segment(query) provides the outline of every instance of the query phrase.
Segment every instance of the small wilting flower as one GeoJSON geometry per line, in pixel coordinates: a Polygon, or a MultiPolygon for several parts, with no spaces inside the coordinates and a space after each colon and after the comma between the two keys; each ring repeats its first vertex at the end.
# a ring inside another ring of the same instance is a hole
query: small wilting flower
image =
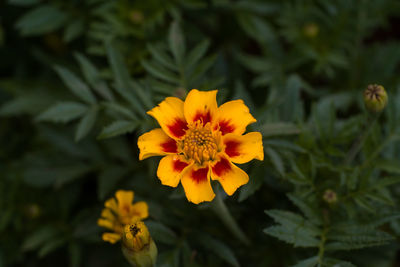
{"type": "Polygon", "coordinates": [[[251,114],[247,106],[240,100],[229,101],[218,107],[216,99],[217,90],[204,92],[193,89],[188,94],[184,102],[177,97],[168,97],[157,106],[147,113],[157,120],[161,127],[146,133],[139,137],[138,144],[140,150],[139,159],[142,160],[152,156],[165,155],[160,161],[157,172],[158,177],[164,185],[175,187],[181,182],[188,200],[196,204],[205,201],[211,201],[215,196],[209,179],[218,180],[227,194],[232,195],[237,188],[247,183],[249,179],[247,174],[233,163],[246,163],[253,159],[263,160],[264,156],[261,133],[257,132],[251,132],[243,135],[248,125],[257,121],[251,114]]]}
{"type": "Polygon", "coordinates": [[[151,237],[149,232],[146,226],[141,220],[135,223],[124,227],[124,232],[122,238],[122,250],[125,257],[129,262],[132,266],[141,267],[146,267],[155,266],[157,255],[157,248],[155,243],[151,237]]]}
{"type": "Polygon", "coordinates": [[[386,106],[388,101],[388,97],[386,92],[383,86],[375,84],[370,84],[364,92],[364,102],[368,110],[376,113],[382,111],[386,106]]]}
{"type": "Polygon", "coordinates": [[[325,201],[330,204],[336,203],[337,201],[337,195],[333,190],[329,189],[327,189],[324,193],[323,197],[324,201],[325,201]]]}
{"type": "Polygon", "coordinates": [[[125,225],[132,224],[148,217],[148,208],[147,203],[143,201],[132,204],[134,197],[134,192],[130,191],[118,190],[115,195],[115,198],[108,199],[105,203],[105,207],[102,211],[101,216],[98,220],[98,225],[106,228],[113,231],[112,233],[103,233],[102,239],[109,242],[113,244],[120,240],[124,232],[125,225]]]}

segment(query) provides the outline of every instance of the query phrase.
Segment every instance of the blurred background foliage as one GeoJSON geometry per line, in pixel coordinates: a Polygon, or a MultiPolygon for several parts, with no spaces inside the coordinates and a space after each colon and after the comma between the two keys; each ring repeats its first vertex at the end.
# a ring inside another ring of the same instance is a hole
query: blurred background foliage
{"type": "Polygon", "coordinates": [[[158,0],[139,1],[119,0],[9,0],[0,4],[0,141],[0,266],[127,266],[119,247],[101,241],[102,230],[95,224],[104,202],[118,189],[135,190],[135,200],[146,200],[150,207],[150,218],[146,223],[159,249],[158,266],[301,266],[399,266],[400,211],[398,205],[400,197],[400,116],[400,38],[400,2],[393,0],[326,1],[322,0],[270,1],[252,0],[158,0]],[[157,124],[145,113],[167,96],[183,97],[192,87],[204,90],[219,89],[218,102],[242,98],[259,121],[248,130],[262,131],[266,156],[264,162],[253,162],[244,166],[251,181],[225,202],[251,241],[251,246],[243,245],[227,230],[207,204],[197,206],[187,202],[181,187],[174,189],[162,186],[156,177],[157,159],[138,162],[137,137],[157,124]],[[370,82],[381,84],[388,90],[389,104],[380,116],[367,114],[362,101],[362,92],[370,82]],[[365,140],[354,161],[350,155],[359,141],[365,140]]]}

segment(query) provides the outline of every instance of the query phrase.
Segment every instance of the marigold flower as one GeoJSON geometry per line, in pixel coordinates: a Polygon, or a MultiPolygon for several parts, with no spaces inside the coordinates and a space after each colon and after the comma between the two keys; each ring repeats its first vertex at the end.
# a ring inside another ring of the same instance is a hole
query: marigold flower
{"type": "Polygon", "coordinates": [[[98,220],[98,225],[113,231],[112,233],[104,233],[102,237],[104,241],[109,242],[113,244],[120,240],[124,232],[125,225],[133,224],[139,221],[148,217],[148,208],[147,203],[143,201],[132,204],[134,197],[134,192],[130,191],[118,190],[115,195],[115,198],[108,199],[105,203],[105,207],[102,211],[101,216],[98,220]]]}
{"type": "Polygon", "coordinates": [[[264,156],[261,133],[257,132],[251,132],[243,135],[248,125],[257,121],[251,114],[242,100],[236,100],[225,103],[218,107],[216,99],[217,90],[204,92],[193,89],[188,94],[184,102],[177,97],[168,97],[157,106],[147,113],[157,120],[161,127],[146,133],[139,137],[138,144],[140,150],[139,159],[142,160],[152,156],[164,155],[158,166],[157,175],[163,185],[175,187],[181,182],[188,200],[196,204],[205,201],[211,201],[215,196],[210,183],[210,179],[219,181],[227,194],[231,195],[241,186],[247,183],[249,179],[248,174],[232,163],[246,163],[253,159],[263,160],[264,156]]]}

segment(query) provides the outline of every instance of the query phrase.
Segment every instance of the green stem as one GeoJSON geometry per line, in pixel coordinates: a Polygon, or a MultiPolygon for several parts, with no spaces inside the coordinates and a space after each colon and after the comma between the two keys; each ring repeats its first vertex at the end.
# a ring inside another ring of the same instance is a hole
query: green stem
{"type": "Polygon", "coordinates": [[[244,233],[240,228],[228,209],[224,202],[220,196],[221,195],[217,192],[216,196],[214,200],[211,204],[212,209],[221,220],[229,229],[235,237],[246,245],[250,245],[250,241],[244,233]]]}
{"type": "Polygon", "coordinates": [[[322,266],[323,262],[324,253],[325,251],[326,235],[328,231],[328,228],[325,223],[324,226],[324,228],[322,233],[321,236],[321,241],[319,245],[318,260],[319,267],[320,266],[322,266]]]}
{"type": "Polygon", "coordinates": [[[379,117],[378,115],[374,115],[372,122],[370,122],[365,130],[356,141],[352,146],[347,155],[344,162],[346,166],[347,165],[350,165],[364,144],[368,137],[377,120],[379,117]]]}

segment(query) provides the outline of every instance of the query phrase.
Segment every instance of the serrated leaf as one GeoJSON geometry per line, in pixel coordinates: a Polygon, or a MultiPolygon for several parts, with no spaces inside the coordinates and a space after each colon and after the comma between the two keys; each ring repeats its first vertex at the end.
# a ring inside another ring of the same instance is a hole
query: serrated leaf
{"type": "Polygon", "coordinates": [[[189,69],[196,65],[199,61],[205,54],[208,48],[210,43],[209,40],[206,39],[201,42],[196,46],[194,47],[192,51],[188,54],[186,62],[186,68],[189,69]]]}
{"type": "Polygon", "coordinates": [[[274,226],[264,229],[264,233],[270,235],[295,246],[296,247],[318,247],[320,242],[319,240],[311,236],[309,232],[303,232],[300,228],[295,231],[294,229],[289,230],[286,228],[282,226],[274,226]]]}
{"type": "Polygon", "coordinates": [[[160,242],[167,244],[175,244],[177,241],[177,237],[175,233],[170,229],[163,224],[159,222],[153,221],[146,221],[146,225],[148,228],[151,235],[154,239],[155,241],[160,242]]]}
{"type": "Polygon", "coordinates": [[[67,43],[72,41],[79,37],[84,31],[84,22],[82,19],[78,19],[74,21],[73,21],[66,26],[63,37],[64,41],[67,42],[67,43]]]}
{"type": "Polygon", "coordinates": [[[135,130],[135,129],[138,125],[138,122],[133,121],[119,120],[121,121],[116,121],[105,127],[97,138],[102,139],[109,138],[124,134],[129,133],[135,130]]]}
{"type": "Polygon", "coordinates": [[[165,81],[170,82],[174,84],[179,84],[179,79],[176,74],[167,70],[162,68],[161,66],[156,66],[158,65],[149,62],[145,60],[143,60],[142,63],[142,65],[145,69],[147,71],[151,74],[155,76],[155,77],[165,81]]]}
{"type": "Polygon", "coordinates": [[[322,223],[322,219],[319,213],[317,213],[307,204],[299,198],[293,194],[287,194],[288,197],[292,202],[294,204],[298,207],[309,220],[317,225],[321,225],[322,223]]]}
{"type": "Polygon", "coordinates": [[[349,262],[336,259],[329,258],[325,258],[323,262],[323,266],[326,267],[356,267],[356,266],[349,262]]]}
{"type": "Polygon", "coordinates": [[[58,29],[65,23],[67,16],[64,12],[50,5],[42,5],[35,8],[26,13],[18,20],[16,24],[16,28],[25,36],[38,35],[51,32],[58,29]]]}
{"type": "Polygon", "coordinates": [[[92,106],[86,114],[80,121],[77,127],[75,135],[75,141],[78,141],[85,137],[93,127],[97,118],[98,108],[97,106],[92,106]]]}
{"type": "Polygon", "coordinates": [[[177,71],[178,69],[176,65],[174,63],[172,58],[166,53],[163,50],[160,46],[149,44],[147,47],[154,59],[158,61],[161,64],[173,71],[177,71]]]}
{"type": "Polygon", "coordinates": [[[102,104],[108,109],[113,112],[115,112],[126,117],[127,118],[133,120],[137,120],[137,116],[129,109],[117,103],[111,102],[102,104]]]}
{"type": "Polygon", "coordinates": [[[214,253],[222,259],[228,263],[233,266],[238,267],[240,266],[238,261],[235,256],[235,255],[231,249],[226,245],[222,242],[209,236],[209,235],[204,234],[202,235],[197,237],[198,239],[205,249],[207,249],[214,253]]]}
{"type": "Polygon", "coordinates": [[[292,266],[290,267],[315,267],[318,262],[318,256],[316,256],[303,260],[292,266]]]}
{"type": "Polygon", "coordinates": [[[169,45],[173,55],[177,63],[177,65],[181,65],[183,61],[183,58],[185,54],[185,42],[183,34],[179,24],[177,21],[173,21],[171,24],[169,31],[169,45]]]}
{"type": "Polygon", "coordinates": [[[39,121],[45,121],[60,122],[65,123],[82,116],[88,109],[89,108],[85,105],[77,102],[62,102],[54,105],[49,108],[38,116],[37,119],[39,121]]]}
{"type": "Polygon", "coordinates": [[[114,188],[114,187],[120,179],[121,179],[127,174],[128,170],[127,168],[120,166],[113,165],[109,166],[98,175],[97,192],[99,199],[100,200],[104,200],[104,199],[114,188]]]}
{"type": "Polygon", "coordinates": [[[134,92],[131,87],[131,81],[129,73],[125,63],[124,62],[121,54],[117,51],[112,42],[113,41],[109,41],[105,43],[107,55],[115,80],[115,88],[120,95],[127,100],[131,104],[132,108],[136,110],[140,114],[145,114],[146,110],[145,110],[140,102],[137,98],[132,92],[134,92]]]}
{"type": "Polygon", "coordinates": [[[267,154],[269,158],[273,164],[275,168],[281,176],[285,176],[285,170],[283,162],[280,156],[276,151],[269,147],[266,147],[265,150],[266,156],[267,154]]]}
{"type": "Polygon", "coordinates": [[[261,132],[264,138],[265,137],[275,136],[288,135],[295,135],[300,133],[301,132],[300,128],[295,125],[296,124],[288,123],[283,123],[277,122],[279,123],[272,123],[264,124],[261,128],[261,132]]]}
{"type": "Polygon", "coordinates": [[[40,3],[41,0],[8,0],[8,3],[12,5],[23,6],[29,6],[34,5],[40,3]]]}
{"type": "Polygon", "coordinates": [[[356,202],[357,205],[366,210],[372,213],[376,213],[376,212],[373,206],[364,198],[360,196],[357,196],[352,199],[356,202]]]}
{"type": "Polygon", "coordinates": [[[253,168],[254,171],[249,175],[251,177],[248,183],[240,188],[239,200],[237,201],[241,202],[245,200],[250,196],[256,192],[261,186],[263,182],[264,174],[264,169],[262,168],[253,168]]]}
{"type": "Polygon", "coordinates": [[[108,100],[114,100],[114,97],[112,93],[105,82],[100,79],[100,75],[97,69],[84,55],[77,53],[76,52],[75,56],[79,63],[84,76],[86,80],[92,87],[92,89],[99,93],[101,96],[108,100]]]}
{"type": "Polygon", "coordinates": [[[271,217],[278,223],[282,224],[282,226],[288,229],[296,230],[297,229],[304,229],[304,232],[308,232],[310,236],[311,235],[319,235],[321,232],[321,230],[306,220],[300,215],[292,212],[279,210],[268,210],[264,212],[271,217]]]}
{"type": "Polygon", "coordinates": [[[58,230],[51,226],[44,226],[31,234],[25,239],[22,245],[22,250],[24,251],[28,251],[36,249],[40,246],[45,242],[51,239],[58,234],[58,230]]]}
{"type": "Polygon", "coordinates": [[[38,252],[38,254],[39,258],[43,258],[43,257],[57,249],[63,245],[67,241],[63,238],[58,238],[60,239],[53,240],[43,245],[43,246],[38,252]]]}
{"type": "Polygon", "coordinates": [[[96,100],[94,96],[90,91],[89,88],[83,81],[70,71],[60,66],[55,66],[54,68],[64,83],[71,91],[73,93],[82,100],[90,104],[92,104],[96,103],[96,100]]]}

